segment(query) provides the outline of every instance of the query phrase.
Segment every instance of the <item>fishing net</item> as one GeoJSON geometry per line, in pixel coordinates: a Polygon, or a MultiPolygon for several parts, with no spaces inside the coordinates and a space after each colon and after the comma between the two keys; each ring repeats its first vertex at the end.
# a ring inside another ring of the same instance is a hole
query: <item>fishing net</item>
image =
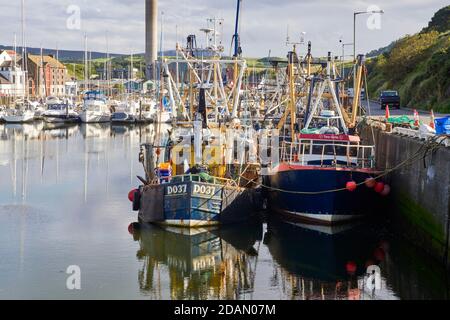
{"type": "Polygon", "coordinates": [[[301,132],[303,134],[319,134],[320,129],[302,129],[301,132]]]}

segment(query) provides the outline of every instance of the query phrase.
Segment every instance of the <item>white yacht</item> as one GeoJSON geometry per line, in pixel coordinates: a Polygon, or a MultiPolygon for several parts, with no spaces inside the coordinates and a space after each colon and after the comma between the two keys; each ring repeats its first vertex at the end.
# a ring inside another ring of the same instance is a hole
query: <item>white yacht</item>
{"type": "Polygon", "coordinates": [[[0,122],[4,120],[3,118],[6,114],[6,107],[4,106],[0,106],[0,122]]]}
{"type": "Polygon", "coordinates": [[[105,96],[101,92],[97,91],[90,91],[85,94],[82,110],[80,114],[80,118],[83,123],[95,123],[110,122],[111,118],[111,111],[108,105],[107,105],[105,96]]]}
{"type": "Polygon", "coordinates": [[[156,102],[152,99],[145,99],[141,101],[141,103],[137,106],[136,111],[136,121],[139,122],[151,122],[154,120],[154,116],[156,112],[156,102]]]}
{"type": "Polygon", "coordinates": [[[119,124],[128,123],[135,123],[136,121],[136,111],[139,107],[140,106],[133,101],[127,101],[118,104],[116,109],[114,113],[112,114],[111,118],[111,122],[114,123],[121,123],[119,124]]]}
{"type": "Polygon", "coordinates": [[[64,103],[61,102],[57,103],[47,103],[47,108],[42,114],[44,121],[51,123],[73,123],[79,121],[79,116],[74,110],[72,104],[71,106],[68,102],[64,103]]]}
{"type": "Polygon", "coordinates": [[[8,123],[25,123],[30,122],[34,120],[35,114],[34,108],[30,105],[29,104],[25,104],[21,106],[20,105],[18,106],[14,109],[7,110],[5,114],[3,116],[4,121],[8,123]]]}

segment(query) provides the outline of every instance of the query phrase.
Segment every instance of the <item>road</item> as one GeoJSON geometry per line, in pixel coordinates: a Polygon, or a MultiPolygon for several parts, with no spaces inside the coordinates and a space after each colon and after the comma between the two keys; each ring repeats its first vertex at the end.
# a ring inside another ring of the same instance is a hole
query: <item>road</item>
{"type": "MultiPolygon", "coordinates": [[[[377,116],[385,116],[385,108],[381,108],[380,104],[376,101],[372,100],[369,100],[369,109],[366,115],[377,116]]],[[[404,115],[409,116],[412,120],[414,116],[414,109],[404,108],[397,109],[395,108],[390,108],[390,116],[400,116],[404,115]]],[[[420,118],[422,122],[427,123],[430,121],[430,111],[417,110],[419,113],[420,118]]],[[[438,118],[448,116],[448,114],[441,114],[435,113],[435,118],[438,118]]],[[[362,104],[367,109],[367,101],[363,99],[362,104]]]]}

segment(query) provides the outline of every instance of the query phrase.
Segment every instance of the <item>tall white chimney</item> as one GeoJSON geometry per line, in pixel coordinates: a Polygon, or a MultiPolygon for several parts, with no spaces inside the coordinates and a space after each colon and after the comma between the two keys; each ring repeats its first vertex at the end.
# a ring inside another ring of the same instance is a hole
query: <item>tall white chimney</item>
{"type": "Polygon", "coordinates": [[[158,40],[157,42],[158,32],[157,28],[158,24],[158,0],[146,0],[145,6],[146,32],[146,49],[145,53],[146,69],[146,79],[153,79],[156,65],[155,62],[157,59],[158,51],[157,53],[158,40]]]}

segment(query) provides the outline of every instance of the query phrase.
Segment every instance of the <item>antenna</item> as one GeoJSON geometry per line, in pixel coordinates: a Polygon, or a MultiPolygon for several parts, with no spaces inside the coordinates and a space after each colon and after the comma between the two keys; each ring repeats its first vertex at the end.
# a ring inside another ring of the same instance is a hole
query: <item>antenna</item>
{"type": "Polygon", "coordinates": [[[290,42],[289,31],[289,23],[287,26],[286,41],[286,46],[288,46],[290,42]]]}

